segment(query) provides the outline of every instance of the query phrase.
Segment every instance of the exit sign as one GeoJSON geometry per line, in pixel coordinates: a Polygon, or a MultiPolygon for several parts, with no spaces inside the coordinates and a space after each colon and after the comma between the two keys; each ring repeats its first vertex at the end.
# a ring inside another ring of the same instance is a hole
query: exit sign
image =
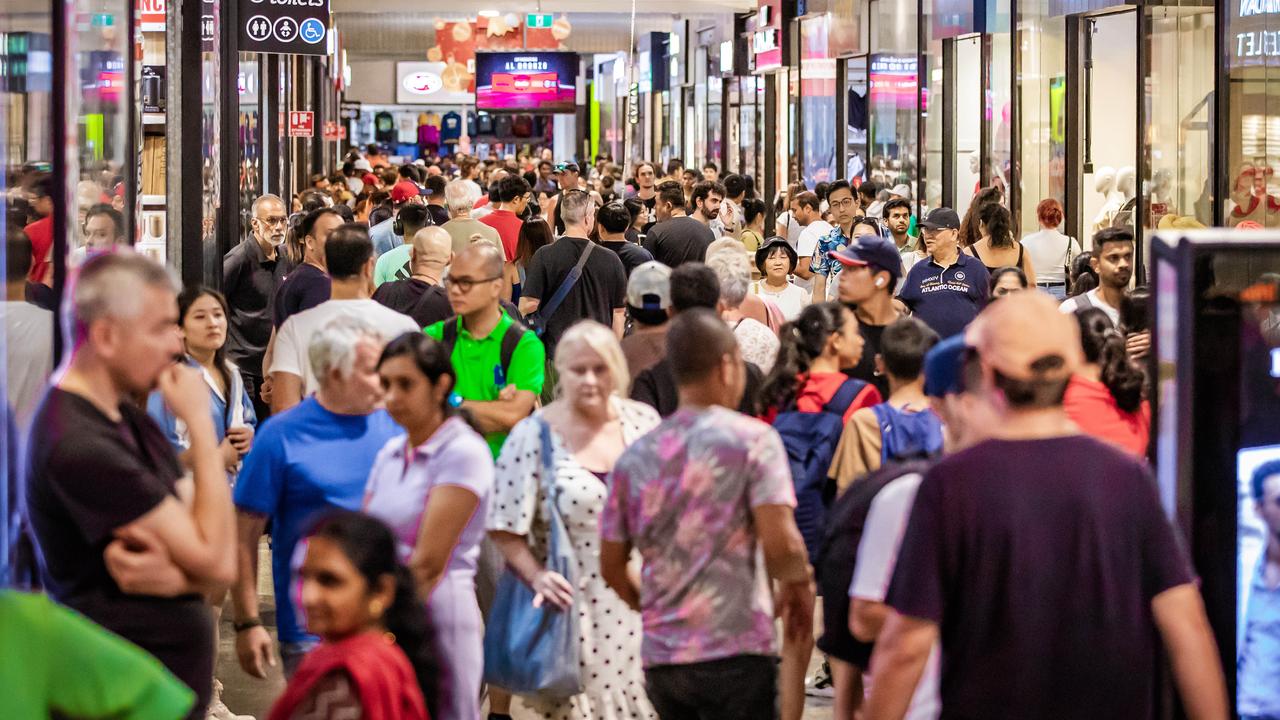
{"type": "Polygon", "coordinates": [[[550,29],[553,24],[553,14],[545,14],[529,13],[526,18],[526,26],[530,29],[550,29]]]}

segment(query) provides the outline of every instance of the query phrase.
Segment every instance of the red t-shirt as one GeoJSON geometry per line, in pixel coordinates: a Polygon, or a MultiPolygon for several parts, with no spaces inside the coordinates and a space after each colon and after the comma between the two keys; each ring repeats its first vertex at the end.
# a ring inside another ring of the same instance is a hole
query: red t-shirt
{"type": "Polygon", "coordinates": [[[1150,405],[1144,400],[1137,412],[1127,413],[1119,408],[1106,386],[1101,382],[1076,375],[1070,380],[1064,399],[1064,407],[1069,418],[1078,425],[1084,433],[1116,445],[1133,455],[1140,457],[1145,456],[1148,446],[1150,426],[1150,405]]]}
{"type": "MultiPolygon", "coordinates": [[[[798,377],[799,385],[796,395],[796,408],[799,412],[818,413],[832,398],[849,377],[842,372],[819,373],[798,377]]],[[[846,425],[857,410],[879,404],[882,400],[880,393],[873,385],[867,384],[858,394],[845,412],[843,420],[846,425]]],[[[771,424],[779,412],[777,408],[770,408],[762,419],[771,424]]]]}
{"type": "Polygon", "coordinates": [[[24,231],[32,245],[32,262],[28,277],[29,281],[39,283],[43,281],[51,263],[50,254],[52,246],[52,216],[50,215],[35,221],[25,226],[24,231]]]}
{"type": "Polygon", "coordinates": [[[511,211],[502,209],[493,211],[478,221],[493,228],[499,233],[504,249],[507,261],[511,262],[515,258],[519,235],[523,222],[520,218],[511,211]]]}

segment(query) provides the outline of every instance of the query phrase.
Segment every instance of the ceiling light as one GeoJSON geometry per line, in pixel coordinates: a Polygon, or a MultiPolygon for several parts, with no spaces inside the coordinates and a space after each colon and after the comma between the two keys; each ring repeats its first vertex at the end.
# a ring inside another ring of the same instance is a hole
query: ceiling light
{"type": "Polygon", "coordinates": [[[491,18],[498,17],[501,13],[497,10],[487,9],[489,10],[481,10],[477,13],[480,17],[491,18]]]}

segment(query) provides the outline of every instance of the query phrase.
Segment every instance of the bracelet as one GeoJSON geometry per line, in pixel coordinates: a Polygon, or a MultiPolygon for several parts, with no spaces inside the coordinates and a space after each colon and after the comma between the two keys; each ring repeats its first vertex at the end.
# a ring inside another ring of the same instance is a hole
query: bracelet
{"type": "Polygon", "coordinates": [[[238,633],[257,627],[262,627],[264,624],[259,617],[254,617],[242,621],[233,623],[234,632],[238,633]]]}

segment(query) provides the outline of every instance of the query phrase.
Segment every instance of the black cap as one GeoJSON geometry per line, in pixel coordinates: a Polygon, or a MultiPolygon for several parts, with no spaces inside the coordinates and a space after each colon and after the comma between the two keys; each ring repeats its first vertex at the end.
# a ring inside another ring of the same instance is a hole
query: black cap
{"type": "Polygon", "coordinates": [[[960,219],[957,213],[953,209],[945,207],[939,207],[929,212],[920,223],[921,228],[932,230],[947,229],[960,229],[960,219]]]}
{"type": "Polygon", "coordinates": [[[568,161],[570,162],[561,162],[554,166],[554,173],[557,174],[567,171],[571,171],[577,174],[581,174],[580,168],[576,162],[568,161]]]}

